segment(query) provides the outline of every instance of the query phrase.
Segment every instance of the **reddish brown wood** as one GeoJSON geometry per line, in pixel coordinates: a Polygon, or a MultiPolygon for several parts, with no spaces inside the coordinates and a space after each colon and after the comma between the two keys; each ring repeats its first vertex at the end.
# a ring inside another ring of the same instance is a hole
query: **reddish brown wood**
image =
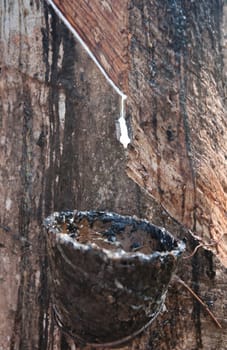
{"type": "Polygon", "coordinates": [[[54,0],[54,2],[69,22],[78,33],[103,67],[109,76],[119,88],[126,92],[127,88],[128,52],[127,16],[127,0],[97,0],[87,1],[79,0],[75,1],[65,0],[54,0]]]}

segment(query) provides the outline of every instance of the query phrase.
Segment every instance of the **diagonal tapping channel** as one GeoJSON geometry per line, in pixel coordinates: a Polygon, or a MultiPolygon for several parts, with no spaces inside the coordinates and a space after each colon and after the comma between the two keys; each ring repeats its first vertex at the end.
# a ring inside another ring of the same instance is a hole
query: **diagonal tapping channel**
{"type": "Polygon", "coordinates": [[[106,71],[95,56],[88,46],[78,33],[76,30],[67,19],[62,12],[56,5],[53,0],[46,0],[46,1],[53,9],[57,15],[71,32],[79,43],[80,43],[87,53],[104,76],[105,78],[108,82],[121,98],[121,107],[120,116],[118,120],[119,127],[120,131],[120,137],[119,139],[122,144],[126,149],[131,140],[130,139],[126,122],[125,117],[125,100],[127,99],[127,95],[122,92],[110,77],[106,71]]]}

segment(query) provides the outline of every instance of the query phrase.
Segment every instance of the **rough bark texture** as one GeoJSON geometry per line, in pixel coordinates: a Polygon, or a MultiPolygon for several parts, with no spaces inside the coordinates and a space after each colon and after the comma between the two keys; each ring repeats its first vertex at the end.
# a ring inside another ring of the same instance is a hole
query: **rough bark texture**
{"type": "Polygon", "coordinates": [[[218,242],[212,249],[227,267],[227,223],[226,216],[227,208],[226,181],[227,125],[225,106],[225,78],[223,68],[221,29],[223,18],[222,1],[166,1],[162,1],[132,1],[129,13],[129,28],[132,36],[130,48],[131,67],[129,77],[130,114],[133,121],[133,150],[129,152],[128,175],[155,197],[172,216],[194,232],[207,244],[218,242]]]}
{"type": "MultiPolygon", "coordinates": [[[[226,229],[224,218],[226,201],[226,120],[224,116],[224,70],[222,54],[226,53],[226,44],[223,40],[221,29],[226,18],[226,10],[220,1],[131,1],[128,8],[129,30],[131,34],[128,107],[127,118],[130,125],[133,141],[127,154],[116,137],[115,123],[119,116],[120,99],[69,32],[45,3],[38,1],[0,1],[0,39],[1,64],[0,79],[1,168],[0,227],[0,350],[75,349],[74,342],[59,331],[55,324],[51,308],[47,277],[48,273],[45,232],[41,221],[54,210],[68,209],[102,209],[147,218],[179,237],[188,237],[188,255],[198,243],[182,224],[196,232],[207,242],[222,236],[226,229]]],[[[203,299],[217,317],[223,328],[219,330],[201,307],[179,284],[172,283],[166,299],[167,309],[146,332],[123,349],[159,349],[163,350],[226,349],[227,331],[226,271],[217,258],[210,252],[201,249],[190,259],[182,261],[177,272],[203,299]]],[[[219,242],[219,256],[224,262],[224,235],[219,242]]]]}

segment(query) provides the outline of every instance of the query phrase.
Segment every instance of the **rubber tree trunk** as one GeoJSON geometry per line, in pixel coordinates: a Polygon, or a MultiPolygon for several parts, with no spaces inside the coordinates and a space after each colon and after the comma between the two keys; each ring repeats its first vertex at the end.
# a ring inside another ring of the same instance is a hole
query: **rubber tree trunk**
{"type": "Polygon", "coordinates": [[[226,38],[227,4],[221,0],[181,1],[130,0],[127,9],[127,25],[129,66],[127,72],[127,120],[131,141],[126,151],[116,136],[116,122],[119,118],[121,99],[69,31],[47,4],[40,1],[1,1],[0,81],[1,169],[0,230],[0,350],[71,349],[79,348],[72,339],[61,333],[54,320],[48,285],[48,269],[45,231],[42,225],[43,218],[55,210],[72,209],[101,209],[146,218],[158,225],[165,227],[177,237],[187,238],[187,255],[191,254],[202,238],[203,246],[210,244],[213,252],[200,248],[191,258],[182,260],[177,273],[203,300],[215,315],[223,329],[218,328],[201,305],[178,283],[173,281],[167,294],[166,309],[147,330],[123,349],[188,349],[225,350],[227,341],[226,250],[226,117],[225,112],[226,86],[226,38]]]}

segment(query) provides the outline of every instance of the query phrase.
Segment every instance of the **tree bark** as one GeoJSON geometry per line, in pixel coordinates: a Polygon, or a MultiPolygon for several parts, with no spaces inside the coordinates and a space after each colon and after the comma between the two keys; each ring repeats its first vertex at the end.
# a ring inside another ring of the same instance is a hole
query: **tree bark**
{"type": "MultiPolygon", "coordinates": [[[[168,291],[166,302],[167,309],[144,333],[122,349],[188,349],[224,350],[227,341],[226,257],[226,117],[225,112],[226,90],[226,37],[227,5],[220,0],[199,1],[129,1],[127,9],[128,62],[111,76],[117,84],[123,71],[123,87],[127,86],[127,123],[130,130],[131,142],[126,151],[116,137],[116,122],[119,117],[121,100],[80,45],[46,2],[24,0],[1,2],[0,83],[1,166],[0,231],[0,350],[73,349],[81,347],[60,331],[54,320],[48,284],[48,263],[46,247],[46,234],[42,224],[43,219],[55,210],[74,209],[93,209],[108,210],[149,219],[156,224],[165,227],[177,237],[187,237],[187,255],[191,254],[200,242],[195,238],[195,234],[202,240],[203,246],[216,242],[211,251],[201,248],[191,258],[182,260],[177,273],[206,303],[223,326],[219,329],[202,307],[181,284],[173,281],[168,291]]],[[[103,55],[108,58],[109,51],[104,48],[103,55]]]]}

